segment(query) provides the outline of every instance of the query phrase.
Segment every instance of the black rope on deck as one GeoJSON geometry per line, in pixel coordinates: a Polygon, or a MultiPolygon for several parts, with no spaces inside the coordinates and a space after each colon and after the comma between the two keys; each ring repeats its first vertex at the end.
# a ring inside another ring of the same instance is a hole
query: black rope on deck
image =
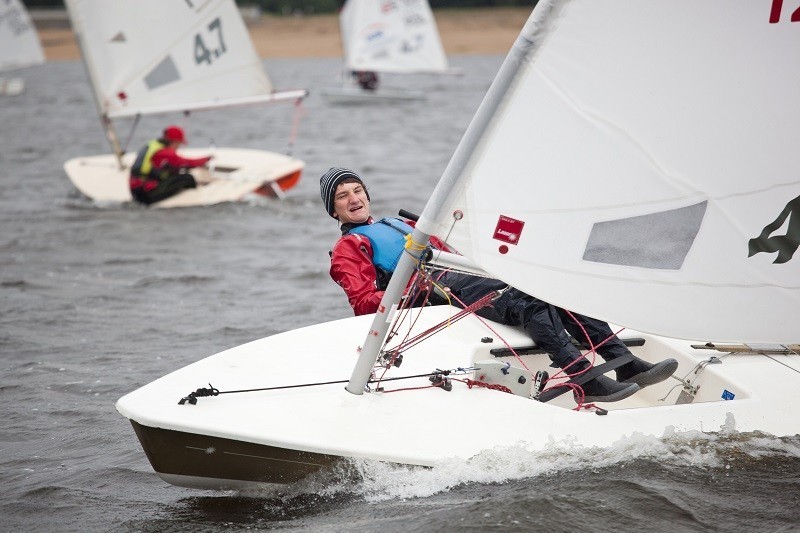
{"type": "MultiPolygon", "coordinates": [[[[337,384],[344,384],[349,382],[349,380],[334,381],[302,384],[270,387],[227,391],[220,391],[213,387],[209,382],[209,388],[200,388],[181,399],[178,403],[181,405],[188,403],[196,406],[198,397],[216,396],[226,394],[253,392],[277,390],[337,384]]],[[[459,368],[455,370],[439,370],[429,373],[417,375],[371,380],[367,383],[374,383],[424,377],[441,376],[447,376],[453,372],[467,371],[468,369],[459,368]]]]}
{"type": "Polygon", "coordinates": [[[199,388],[195,391],[184,397],[179,401],[179,405],[184,405],[187,401],[189,404],[196,405],[198,397],[215,396],[220,394],[219,390],[215,388],[209,383],[209,388],[199,388]]]}

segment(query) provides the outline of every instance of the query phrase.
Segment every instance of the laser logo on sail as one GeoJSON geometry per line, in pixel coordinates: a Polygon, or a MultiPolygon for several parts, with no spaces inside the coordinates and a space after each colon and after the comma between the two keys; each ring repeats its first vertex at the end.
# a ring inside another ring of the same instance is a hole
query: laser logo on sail
{"type": "Polygon", "coordinates": [[[493,238],[509,244],[517,245],[524,225],[524,222],[507,216],[500,215],[494,233],[493,238]]]}

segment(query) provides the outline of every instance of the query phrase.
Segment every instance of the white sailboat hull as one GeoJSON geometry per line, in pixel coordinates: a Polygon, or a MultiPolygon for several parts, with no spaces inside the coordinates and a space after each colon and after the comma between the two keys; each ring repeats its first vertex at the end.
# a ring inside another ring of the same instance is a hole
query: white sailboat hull
{"type": "MultiPolygon", "coordinates": [[[[534,452],[557,442],[604,447],[637,433],[658,438],[683,431],[761,431],[779,436],[800,434],[800,423],[787,396],[800,385],[800,355],[731,354],[692,348],[692,343],[626,331],[619,336],[644,338],[643,346],[631,348],[636,355],[651,362],[674,356],[680,363],[674,378],[648,388],[621,402],[601,405],[609,411],[605,417],[589,411],[576,412],[571,392],[545,403],[514,394],[454,382],[451,392],[431,386],[428,376],[382,382],[385,391],[353,395],[343,388],[359,352],[354,340],[367,331],[372,315],[331,322],[283,333],[224,351],[165,376],[119,399],[116,409],[131,421],[155,470],[165,481],[182,486],[219,489],[293,482],[342,458],[358,458],[431,467],[451,458],[467,459],[492,448],[522,445],[534,452]],[[323,385],[227,394],[198,398],[196,405],[178,403],[181,398],[209,384],[224,392],[327,382],[323,385]],[[713,355],[720,363],[706,364],[713,355]]],[[[530,340],[522,331],[492,323],[494,334],[471,315],[405,353],[401,367],[390,370],[385,377],[417,376],[438,370],[465,368],[491,360],[522,366],[514,357],[495,357],[489,350],[505,348],[500,336],[514,347],[530,346],[530,340]]],[[[426,308],[413,330],[421,331],[453,314],[454,307],[426,308]]],[[[528,369],[554,371],[546,354],[521,356],[528,369]]],[[[452,378],[478,380],[480,371],[452,378]]]]}
{"type": "Polygon", "coordinates": [[[344,86],[342,87],[332,87],[322,89],[321,93],[324,99],[330,104],[347,105],[355,105],[377,103],[394,103],[427,100],[427,95],[421,91],[394,89],[378,89],[370,91],[353,86],[344,86]]]}
{"type": "MultiPolygon", "coordinates": [[[[279,196],[297,183],[305,165],[303,161],[278,153],[259,150],[231,148],[192,148],[179,151],[186,157],[199,157],[214,153],[213,176],[203,169],[194,169],[194,173],[200,185],[197,189],[189,189],[153,205],[161,208],[197,206],[239,201],[251,194],[270,196],[279,196]]],[[[119,203],[132,201],[129,185],[130,168],[135,158],[136,153],[126,153],[122,159],[122,168],[114,154],[73,158],[64,164],[64,169],[74,186],[83,194],[98,203],[119,203]]]]}

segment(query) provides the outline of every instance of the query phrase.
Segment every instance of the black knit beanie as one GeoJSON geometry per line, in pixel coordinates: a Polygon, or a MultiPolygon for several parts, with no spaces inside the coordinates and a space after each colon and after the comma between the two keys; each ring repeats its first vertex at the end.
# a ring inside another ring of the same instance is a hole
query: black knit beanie
{"type": "Polygon", "coordinates": [[[333,217],[334,213],[334,202],[336,190],[339,184],[349,178],[361,183],[364,188],[368,200],[370,199],[366,187],[361,179],[354,171],[343,168],[331,167],[320,179],[320,190],[321,198],[328,214],[333,217]]]}

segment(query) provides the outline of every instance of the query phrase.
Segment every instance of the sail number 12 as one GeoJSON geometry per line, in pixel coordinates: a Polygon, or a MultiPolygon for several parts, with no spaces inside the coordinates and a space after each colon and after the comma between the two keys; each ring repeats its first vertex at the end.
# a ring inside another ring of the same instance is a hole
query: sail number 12
{"type": "Polygon", "coordinates": [[[205,63],[212,64],[213,60],[219,58],[226,52],[226,48],[223,37],[221,22],[220,18],[216,18],[207,26],[208,34],[206,37],[210,42],[216,35],[217,46],[212,49],[209,49],[202,35],[199,33],[195,35],[194,52],[194,57],[197,64],[205,63]]]}

